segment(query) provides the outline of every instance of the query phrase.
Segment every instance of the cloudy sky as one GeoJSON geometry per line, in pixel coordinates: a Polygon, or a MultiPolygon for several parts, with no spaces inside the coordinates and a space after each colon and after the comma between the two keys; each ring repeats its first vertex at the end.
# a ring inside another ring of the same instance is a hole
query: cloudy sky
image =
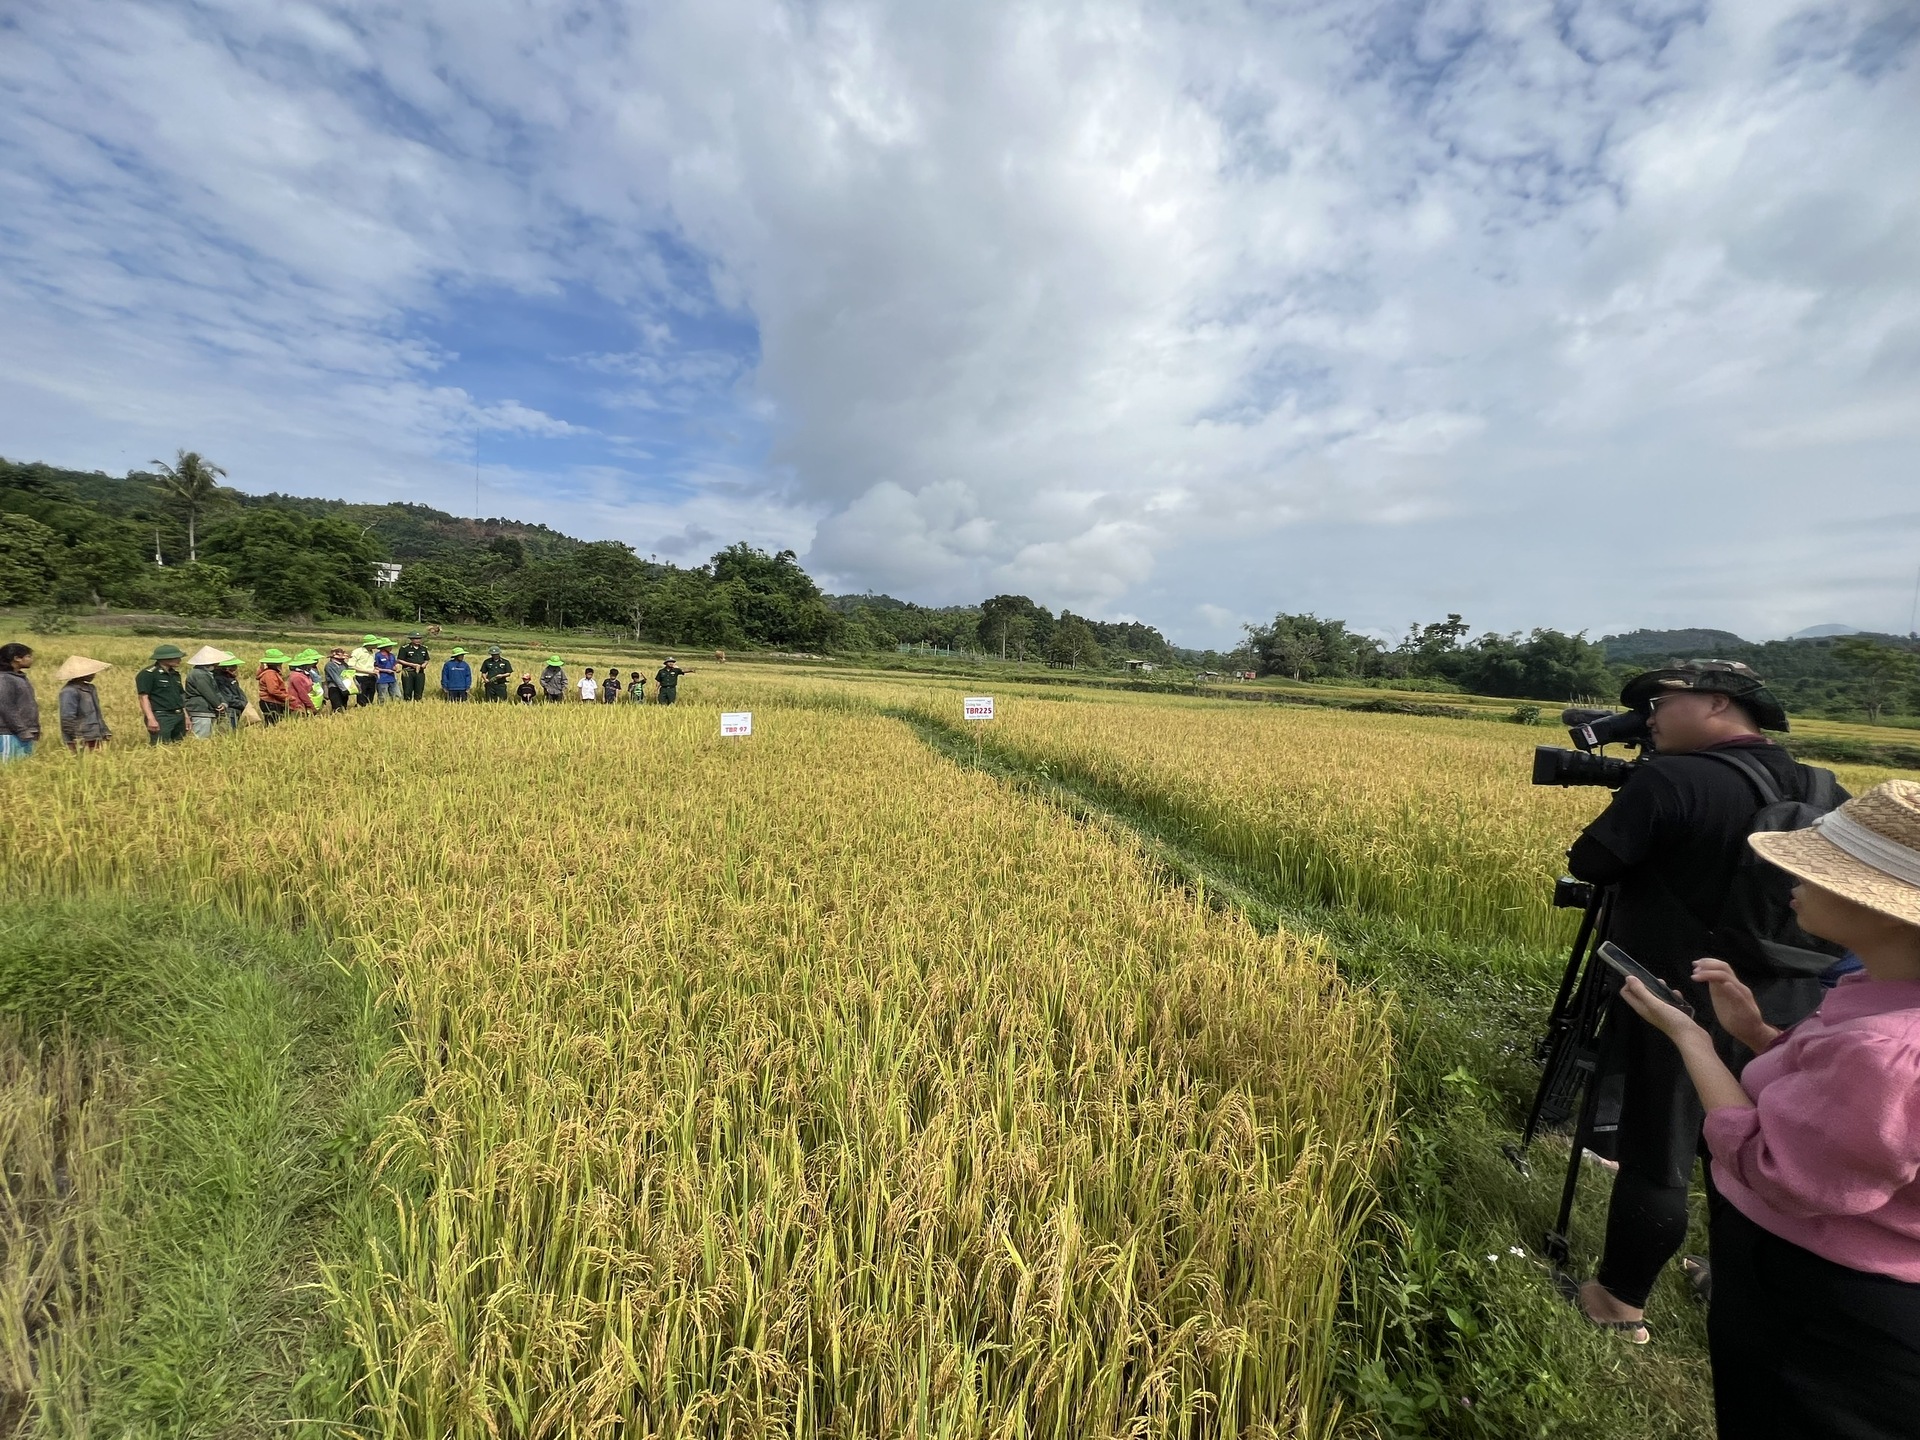
{"type": "Polygon", "coordinates": [[[685,0],[10,0],[0,24],[0,454],[118,472],[184,445],[203,450],[247,490],[425,501],[464,514],[478,507],[692,562],[737,538],[796,549],[830,587],[953,603],[1008,589],[1105,617],[1145,618],[1185,644],[1231,640],[1246,619],[1308,608],[1388,633],[1453,610],[1483,628],[1708,624],[1766,636],[1825,621],[1905,630],[1920,560],[1920,17],[1913,0],[1276,0],[1272,3],[685,0]]]}

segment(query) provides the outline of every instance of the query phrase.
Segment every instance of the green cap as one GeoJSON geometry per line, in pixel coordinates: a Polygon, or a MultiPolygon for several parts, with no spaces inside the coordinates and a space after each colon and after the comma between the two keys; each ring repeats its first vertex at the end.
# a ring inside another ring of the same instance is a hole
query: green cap
{"type": "Polygon", "coordinates": [[[564,663],[560,656],[554,655],[549,657],[547,664],[551,667],[561,667],[564,663]]]}
{"type": "Polygon", "coordinates": [[[379,637],[372,634],[367,634],[363,636],[362,644],[368,646],[377,646],[380,642],[379,637]]]}
{"type": "Polygon", "coordinates": [[[489,654],[497,656],[502,654],[502,649],[499,645],[490,646],[489,654]]]}
{"type": "Polygon", "coordinates": [[[450,652],[453,657],[462,656],[467,653],[463,648],[456,647],[450,652]]]}
{"type": "Polygon", "coordinates": [[[297,666],[305,665],[318,662],[321,658],[319,652],[315,649],[310,647],[301,650],[293,658],[292,663],[297,666]]]}
{"type": "Polygon", "coordinates": [[[408,632],[408,639],[422,639],[422,632],[416,631],[412,632],[408,632]]]}
{"type": "Polygon", "coordinates": [[[264,652],[261,664],[282,664],[289,663],[289,657],[282,652],[278,647],[269,647],[264,652]]]}
{"type": "Polygon", "coordinates": [[[164,643],[155,647],[151,654],[151,660],[156,661],[168,659],[184,659],[184,652],[176,645],[164,643]]]}

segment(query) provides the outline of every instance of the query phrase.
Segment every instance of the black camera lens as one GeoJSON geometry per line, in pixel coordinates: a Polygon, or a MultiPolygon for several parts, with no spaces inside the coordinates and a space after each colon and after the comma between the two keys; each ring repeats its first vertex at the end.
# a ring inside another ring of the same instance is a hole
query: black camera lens
{"type": "Polygon", "coordinates": [[[1599,786],[1616,789],[1625,784],[1634,769],[1631,761],[1552,746],[1537,746],[1534,752],[1532,783],[1536,785],[1577,786],[1599,786]]]}

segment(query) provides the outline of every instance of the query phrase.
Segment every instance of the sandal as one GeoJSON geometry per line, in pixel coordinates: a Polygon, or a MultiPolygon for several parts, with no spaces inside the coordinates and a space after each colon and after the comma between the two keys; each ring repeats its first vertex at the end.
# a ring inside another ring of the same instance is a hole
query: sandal
{"type": "Polygon", "coordinates": [[[1602,1320],[1590,1315],[1581,1299],[1582,1284],[1564,1271],[1555,1270],[1552,1277],[1555,1290],[1591,1325],[1598,1329],[1618,1334],[1636,1347],[1650,1344],[1651,1335],[1645,1319],[1602,1320]]]}

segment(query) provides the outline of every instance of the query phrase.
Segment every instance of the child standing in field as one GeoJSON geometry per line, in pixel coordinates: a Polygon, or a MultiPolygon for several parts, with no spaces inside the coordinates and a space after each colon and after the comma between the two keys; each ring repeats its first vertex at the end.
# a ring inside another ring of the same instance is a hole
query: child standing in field
{"type": "Polygon", "coordinates": [[[533,704],[539,692],[533,682],[531,674],[522,674],[516,693],[518,703],[529,705],[533,704]]]}
{"type": "Polygon", "coordinates": [[[619,677],[620,672],[616,669],[610,669],[604,682],[602,683],[599,698],[602,703],[611,704],[616,703],[619,699],[622,688],[619,677]]]}
{"type": "Polygon", "coordinates": [[[398,661],[391,641],[385,641],[378,647],[375,657],[375,668],[377,687],[377,700],[382,703],[394,700],[397,694],[398,661]]]}
{"type": "Polygon", "coordinates": [[[92,677],[112,666],[77,654],[63,662],[56,676],[62,683],[59,699],[59,716],[62,739],[70,749],[77,752],[97,750],[112,735],[104,721],[92,677]]]}
{"type": "Polygon", "coordinates": [[[33,663],[33,649],[24,643],[12,642],[0,647],[0,762],[30,755],[40,735],[38,704],[32,685],[25,672],[33,663]]]}
{"type": "Polygon", "coordinates": [[[594,671],[592,667],[587,667],[582,678],[578,683],[579,699],[584,702],[594,702],[597,697],[597,686],[594,676],[594,671]]]}

